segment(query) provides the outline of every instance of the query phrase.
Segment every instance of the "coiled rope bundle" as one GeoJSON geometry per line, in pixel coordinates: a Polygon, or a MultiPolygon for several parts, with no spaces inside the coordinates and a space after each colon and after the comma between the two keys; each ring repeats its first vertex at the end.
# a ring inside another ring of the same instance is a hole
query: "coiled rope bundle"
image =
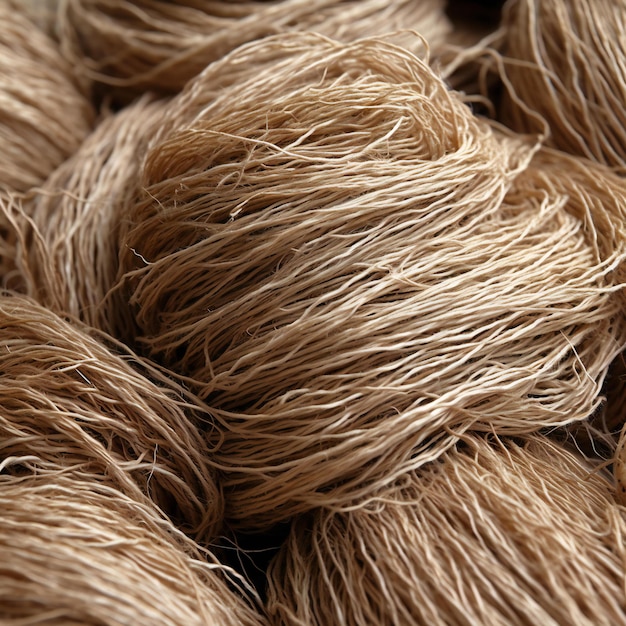
{"type": "Polygon", "coordinates": [[[4,3],[0,3],[0,113],[0,191],[23,192],[43,183],[56,167],[75,152],[91,128],[94,118],[92,106],[83,94],[83,88],[74,76],[70,64],[62,58],[58,46],[23,15],[4,3]]]}
{"type": "Polygon", "coordinates": [[[0,619],[6,624],[65,626],[72,625],[131,624],[139,626],[196,626],[211,624],[222,626],[260,626],[266,622],[261,613],[234,588],[232,575],[189,541],[173,526],[163,520],[149,507],[138,503],[107,486],[68,477],[61,473],[18,480],[0,476],[0,550],[2,554],[0,573],[0,619]]]}
{"type": "Polygon", "coordinates": [[[543,132],[544,128],[536,113],[548,123],[550,144],[566,152],[582,156],[619,169],[623,175],[626,171],[626,3],[622,0],[555,0],[548,2],[537,0],[513,0],[506,8],[503,23],[507,29],[504,52],[507,56],[506,73],[514,92],[514,98],[505,98],[501,108],[502,119],[512,128],[520,132],[543,132]]]}
{"type": "Polygon", "coordinates": [[[128,352],[117,354],[81,329],[28,299],[20,296],[3,294],[0,298],[0,464],[2,472],[17,476],[57,474],[60,470],[65,476],[111,487],[140,503],[152,502],[191,535],[207,540],[215,538],[222,524],[222,495],[208,462],[209,452],[204,439],[192,421],[195,407],[180,388],[128,352]]]}
{"type": "Polygon", "coordinates": [[[108,331],[113,325],[117,312],[106,297],[115,280],[119,261],[120,227],[138,192],[142,160],[149,143],[158,132],[162,115],[167,107],[167,101],[154,101],[145,96],[115,114],[103,114],[96,128],[85,140],[74,156],[63,163],[40,188],[31,192],[22,203],[8,203],[0,209],[0,214],[12,227],[9,231],[15,244],[15,259],[19,267],[23,291],[45,305],[48,309],[80,319],[93,327],[108,331]]]}
{"type": "Polygon", "coordinates": [[[625,511],[614,504],[611,483],[582,457],[544,438],[529,436],[522,444],[467,437],[461,449],[447,452],[436,462],[404,478],[369,505],[343,514],[320,510],[295,522],[289,538],[270,567],[268,609],[272,623],[317,625],[422,624],[444,625],[453,623],[546,625],[577,624],[589,626],[626,624],[626,604],[623,591],[625,511]]]}
{"type": "MultiPolygon", "coordinates": [[[[286,0],[244,2],[197,0],[172,3],[158,0],[66,0],[61,6],[60,17],[61,40],[67,57],[87,76],[102,83],[132,91],[149,89],[164,92],[176,92],[210,63],[219,59],[242,44],[276,33],[294,30],[316,30],[330,37],[348,40],[405,29],[417,30],[437,45],[449,30],[449,23],[444,14],[442,0],[286,0]]],[[[405,36],[404,41],[415,44],[417,39],[405,36]]]]}
{"type": "Polygon", "coordinates": [[[622,189],[598,221],[585,211],[585,200],[569,200],[556,178],[530,163],[533,150],[519,141],[496,133],[475,118],[424,62],[403,49],[376,39],[344,44],[302,34],[276,37],[245,47],[211,66],[174,101],[163,134],[147,156],[142,183],[146,191],[129,216],[132,227],[125,239],[120,292],[130,299],[134,341],[148,354],[184,376],[212,407],[225,441],[214,457],[229,489],[228,516],[240,525],[262,527],[317,506],[339,507],[436,458],[469,429],[519,434],[587,418],[598,405],[600,386],[608,365],[625,340],[616,274],[624,260],[622,189]],[[243,69],[250,58],[256,59],[255,71],[243,69]]]}

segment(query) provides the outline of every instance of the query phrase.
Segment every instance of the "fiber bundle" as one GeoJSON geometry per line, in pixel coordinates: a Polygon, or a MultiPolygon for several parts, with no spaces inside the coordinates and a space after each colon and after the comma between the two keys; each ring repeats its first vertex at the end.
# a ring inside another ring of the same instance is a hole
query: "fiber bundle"
{"type": "Polygon", "coordinates": [[[16,271],[17,250],[19,235],[19,228],[13,223],[14,215],[21,215],[21,208],[18,202],[5,193],[0,192],[0,284],[4,289],[10,284],[14,285],[21,290],[25,289],[23,278],[20,271],[16,271]]]}
{"type": "Polygon", "coordinates": [[[506,65],[506,74],[514,91],[514,98],[506,98],[502,105],[501,116],[510,127],[521,132],[544,132],[543,119],[548,124],[550,144],[564,151],[594,160],[625,172],[626,160],[626,0],[552,0],[548,3],[537,0],[514,0],[508,4],[503,23],[507,29],[505,53],[510,58],[506,65]]]}
{"type": "Polygon", "coordinates": [[[624,262],[623,191],[617,188],[597,221],[585,205],[593,193],[571,199],[569,187],[530,162],[533,150],[517,140],[497,134],[477,119],[423,62],[407,51],[376,39],[344,44],[302,34],[279,36],[243,48],[210,67],[173,102],[166,131],[148,154],[143,173],[144,198],[131,210],[121,267],[131,269],[120,281],[120,292],[128,297],[135,327],[130,336],[145,353],[183,376],[211,406],[224,440],[214,457],[229,490],[227,512],[234,524],[263,527],[317,506],[340,507],[437,457],[468,430],[521,434],[586,418],[598,406],[600,388],[607,366],[624,343],[623,313],[615,274],[624,262]],[[240,63],[256,58],[256,72],[243,72],[240,63]]]}
{"type": "Polygon", "coordinates": [[[94,117],[93,110],[72,73],[71,65],[62,58],[57,45],[22,14],[4,2],[0,2],[0,112],[0,191],[23,192],[42,183],[56,167],[73,154],[89,131],[94,117]]]}
{"type": "Polygon", "coordinates": [[[130,204],[137,195],[141,162],[148,144],[158,130],[161,114],[167,103],[143,98],[114,114],[105,115],[96,128],[85,140],[74,156],[66,161],[51,175],[42,188],[30,194],[21,209],[15,206],[5,211],[5,220],[13,223],[14,238],[20,242],[16,247],[16,255],[27,293],[52,310],[79,318],[94,327],[108,330],[116,313],[105,296],[114,282],[118,267],[120,227],[130,204]]]}
{"type": "Polygon", "coordinates": [[[491,624],[608,626],[626,623],[626,603],[624,595],[624,510],[613,503],[611,483],[582,457],[544,438],[534,436],[521,443],[467,437],[461,449],[447,452],[436,462],[406,477],[368,506],[341,514],[320,510],[295,522],[289,538],[270,567],[268,609],[272,623],[314,626],[389,624],[491,624]]]}
{"type": "MultiPolygon", "coordinates": [[[[230,1],[194,0],[172,3],[160,0],[65,0],[60,11],[61,38],[66,54],[86,76],[109,85],[136,90],[178,91],[209,64],[242,44],[276,33],[291,30],[316,30],[328,36],[347,40],[404,29],[412,29],[421,33],[434,44],[440,42],[450,27],[444,14],[442,0],[290,0],[234,2],[230,1]]],[[[405,42],[416,44],[417,39],[405,36],[405,42]]]]}
{"type": "Polygon", "coordinates": [[[27,298],[4,294],[0,299],[0,470],[19,477],[34,472],[45,475],[62,471],[65,476],[78,480],[87,480],[116,489],[139,502],[153,502],[174,520],[178,526],[193,535],[210,540],[218,534],[222,519],[222,496],[208,463],[209,452],[202,436],[192,422],[193,406],[180,389],[148,365],[141,363],[127,351],[117,354],[76,325],[72,325],[27,298]]]}
{"type": "Polygon", "coordinates": [[[17,480],[0,477],[0,551],[3,557],[0,572],[0,620],[5,624],[64,626],[72,625],[201,626],[252,626],[267,623],[262,615],[234,589],[226,568],[216,564],[148,507],[143,506],[105,486],[56,475],[43,478],[17,480]]]}
{"type": "Polygon", "coordinates": [[[58,4],[58,0],[0,0],[0,4],[3,3],[7,4],[12,10],[20,12],[24,14],[43,31],[54,38],[54,29],[58,4]]]}

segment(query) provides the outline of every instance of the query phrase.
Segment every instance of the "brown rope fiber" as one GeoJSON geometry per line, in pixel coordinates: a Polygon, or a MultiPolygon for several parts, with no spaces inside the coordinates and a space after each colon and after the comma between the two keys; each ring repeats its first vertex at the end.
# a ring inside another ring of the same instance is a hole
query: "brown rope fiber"
{"type": "Polygon", "coordinates": [[[154,502],[182,528],[194,536],[210,540],[216,536],[222,524],[222,496],[208,463],[210,453],[201,435],[191,421],[194,406],[181,389],[127,351],[117,354],[84,331],[24,297],[2,294],[0,300],[0,471],[18,476],[34,472],[41,475],[62,471],[66,476],[112,487],[139,502],[154,502]]]}
{"type": "MultiPolygon", "coordinates": [[[[242,44],[272,34],[289,30],[316,30],[328,36],[347,40],[404,29],[412,29],[420,32],[434,44],[441,41],[450,27],[444,14],[442,0],[287,0],[238,2],[206,0],[187,0],[174,3],[158,0],[64,0],[61,4],[60,16],[61,38],[67,57],[87,76],[103,83],[133,90],[177,91],[209,64],[242,44]]],[[[407,43],[419,43],[415,38],[403,37],[407,43]]]]}
{"type": "Polygon", "coordinates": [[[500,117],[512,128],[520,132],[543,132],[543,126],[533,113],[539,113],[548,124],[550,134],[548,142],[556,148],[618,168],[624,174],[626,170],[626,0],[512,0],[506,8],[503,22],[507,30],[505,39],[506,73],[515,93],[515,98],[504,98],[500,117]]]}
{"type": "Polygon", "coordinates": [[[48,35],[54,38],[55,34],[55,30],[56,14],[59,0],[0,0],[0,2],[8,5],[14,11],[20,12],[26,15],[37,27],[48,35]]]}
{"type": "Polygon", "coordinates": [[[44,182],[55,168],[76,151],[93,123],[94,113],[73,75],[71,65],[62,58],[57,44],[36,28],[30,20],[4,2],[0,2],[0,146],[0,191],[23,192],[44,182]]]}
{"type": "Polygon", "coordinates": [[[79,318],[95,328],[109,330],[116,313],[105,301],[105,296],[113,284],[118,268],[120,225],[137,193],[141,164],[147,145],[157,131],[166,103],[143,98],[114,114],[106,115],[76,153],[56,170],[41,188],[33,191],[21,205],[4,206],[4,220],[13,224],[14,237],[17,241],[15,256],[19,265],[25,291],[51,310],[79,318]]]}
{"type": "Polygon", "coordinates": [[[626,0],[509,0],[499,21],[501,1],[421,0],[0,0],[0,625],[221,626],[510,625],[626,626],[626,294],[626,0]]]}
{"type": "Polygon", "coordinates": [[[150,356],[194,380],[188,381],[213,408],[225,441],[214,459],[225,472],[229,517],[244,526],[265,526],[319,505],[338,507],[437,457],[469,428],[517,435],[586,418],[596,409],[605,369],[624,343],[623,313],[618,291],[624,257],[624,191],[619,187],[588,192],[564,170],[529,164],[533,149],[482,124],[418,57],[379,39],[342,44],[311,35],[277,36],[242,48],[210,67],[173,102],[161,137],[148,154],[142,180],[145,194],[130,213],[122,269],[133,268],[121,281],[120,291],[129,297],[136,328],[130,337],[150,356]]]}
{"type": "Polygon", "coordinates": [[[3,556],[0,571],[0,620],[4,626],[132,625],[137,626],[260,626],[267,621],[233,586],[234,579],[223,566],[213,562],[170,524],[159,518],[155,511],[126,497],[107,486],[56,474],[18,480],[0,476],[0,552],[3,556]]]}
{"type": "Polygon", "coordinates": [[[307,626],[393,624],[468,625],[472,624],[546,626],[569,624],[592,626],[626,624],[624,567],[626,526],[624,511],[613,503],[611,484],[579,456],[544,438],[530,437],[521,445],[468,437],[461,450],[450,450],[438,461],[400,480],[393,490],[366,507],[340,514],[321,510],[295,521],[289,538],[270,567],[268,609],[272,624],[307,626]]]}

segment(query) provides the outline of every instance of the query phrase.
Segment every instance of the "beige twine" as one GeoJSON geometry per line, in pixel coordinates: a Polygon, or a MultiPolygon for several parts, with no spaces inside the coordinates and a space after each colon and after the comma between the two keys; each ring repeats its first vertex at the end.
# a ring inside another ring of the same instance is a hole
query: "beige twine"
{"type": "Polygon", "coordinates": [[[148,155],[143,177],[145,195],[128,217],[135,226],[126,239],[123,267],[136,267],[121,282],[121,292],[129,297],[137,327],[132,336],[147,354],[195,380],[194,388],[213,407],[225,441],[215,456],[229,490],[227,515],[242,526],[265,526],[320,505],[337,507],[437,457],[468,429],[520,434],[587,418],[597,406],[606,368],[624,343],[622,303],[615,294],[624,258],[624,191],[620,188],[568,197],[577,181],[561,182],[558,168],[528,165],[532,151],[481,123],[423,62],[406,51],[375,39],[344,45],[306,34],[276,37],[246,47],[208,68],[172,105],[170,130],[148,155]],[[240,69],[250,57],[259,60],[254,73],[240,69]],[[241,81],[224,86],[238,70],[241,81]]]}
{"type": "Polygon", "coordinates": [[[510,58],[506,64],[506,73],[516,96],[505,98],[501,108],[501,118],[512,128],[521,132],[543,132],[543,126],[533,113],[538,113],[546,120],[550,133],[549,142],[561,150],[616,167],[624,174],[626,168],[626,0],[513,0],[508,5],[504,15],[504,24],[507,29],[505,40],[505,54],[510,58]]]}
{"type": "MultiPolygon", "coordinates": [[[[18,255],[17,248],[22,227],[15,224],[15,216],[21,215],[21,207],[18,203],[1,191],[0,192],[0,285],[4,288],[10,287],[24,292],[27,288],[24,278],[16,268],[16,260],[18,255]]],[[[17,219],[21,222],[21,218],[17,219]]]]}
{"type": "Polygon", "coordinates": [[[268,622],[234,587],[233,575],[196,547],[170,524],[161,519],[151,507],[139,504],[108,487],[57,474],[20,480],[0,476],[0,552],[2,559],[0,570],[0,621],[5,626],[67,626],[71,625],[116,626],[260,626],[268,622]]]}
{"type": "Polygon", "coordinates": [[[11,225],[14,257],[18,270],[5,276],[5,285],[25,292],[52,310],[79,318],[96,328],[108,331],[117,312],[105,300],[106,293],[113,284],[118,268],[119,229],[131,202],[137,194],[141,162],[148,144],[157,130],[166,103],[143,98],[115,114],[105,115],[96,128],[74,155],[59,167],[41,188],[32,191],[23,202],[0,202],[0,219],[11,225]]]}
{"type": "MultiPolygon", "coordinates": [[[[558,191],[568,196],[568,210],[588,224],[593,224],[596,228],[594,239],[601,255],[607,254],[611,249],[623,247],[626,203],[625,197],[626,189],[622,178],[614,174],[606,167],[585,159],[546,149],[537,156],[534,163],[538,170],[553,181],[558,191]]],[[[591,423],[574,428],[579,445],[591,447],[587,453],[609,458],[613,455],[619,434],[626,420],[624,409],[624,400],[626,396],[626,367],[624,363],[624,354],[619,354],[612,363],[602,390],[607,399],[595,414],[591,423]]],[[[626,266],[620,265],[614,277],[615,282],[622,285],[626,284],[626,266]]],[[[622,302],[622,309],[626,308],[624,289],[620,289],[618,294],[622,302]]]]}
{"type": "Polygon", "coordinates": [[[139,502],[154,502],[185,531],[199,538],[213,540],[222,524],[222,496],[208,463],[209,452],[201,434],[192,423],[194,405],[178,386],[119,346],[119,355],[76,325],[72,325],[26,298],[3,294],[0,301],[0,471],[20,476],[26,473],[49,474],[62,470],[68,476],[114,487],[139,502]]]}
{"type": "Polygon", "coordinates": [[[270,567],[268,611],[272,623],[306,626],[393,624],[464,625],[473,624],[547,626],[614,626],[626,623],[626,611],[624,570],[626,525],[624,510],[613,503],[611,484],[581,457],[546,439],[532,436],[521,445],[468,437],[460,451],[451,450],[434,463],[400,480],[393,490],[368,506],[344,514],[320,510],[295,522],[289,538],[270,567]]]}
{"type": "Polygon", "coordinates": [[[82,94],[72,74],[72,68],[61,56],[57,44],[40,31],[23,15],[4,2],[0,2],[0,114],[0,191],[22,192],[42,183],[56,167],[74,153],[91,128],[94,116],[90,103],[82,94]]]}
{"type": "MultiPolygon", "coordinates": [[[[328,36],[348,40],[403,29],[411,29],[421,32],[433,45],[441,42],[449,29],[449,23],[444,14],[442,0],[291,0],[234,2],[230,1],[190,0],[173,3],[154,0],[61,0],[59,25],[62,43],[67,57],[87,76],[101,82],[133,91],[146,89],[176,92],[209,64],[244,43],[287,30],[317,30],[328,36]]],[[[417,39],[404,36],[403,41],[416,45],[417,39]]]]}
{"type": "Polygon", "coordinates": [[[20,12],[24,14],[40,29],[53,38],[55,37],[55,30],[56,14],[59,0],[0,0],[0,4],[6,4],[14,11],[20,12]]]}

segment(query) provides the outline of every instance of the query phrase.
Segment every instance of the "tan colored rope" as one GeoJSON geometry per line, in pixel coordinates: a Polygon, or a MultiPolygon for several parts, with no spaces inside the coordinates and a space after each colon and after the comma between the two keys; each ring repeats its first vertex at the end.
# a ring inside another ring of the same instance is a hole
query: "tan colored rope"
{"type": "MultiPolygon", "coordinates": [[[[330,37],[348,40],[404,29],[419,31],[434,44],[440,43],[450,28],[444,13],[442,0],[288,0],[238,2],[206,0],[187,0],[174,3],[158,0],[62,0],[60,14],[60,33],[66,56],[75,63],[78,71],[95,80],[132,91],[140,90],[177,91],[208,65],[242,44],[276,33],[295,30],[316,30],[330,37]]],[[[417,44],[416,38],[406,36],[402,39],[408,44],[417,44]]]]}
{"type": "Polygon", "coordinates": [[[190,376],[195,389],[213,407],[225,440],[216,457],[230,491],[228,515],[242,525],[265,526],[318,505],[337,506],[437,457],[468,429],[521,434],[586,418],[597,408],[605,370],[624,342],[622,303],[618,293],[624,259],[624,189],[610,184],[598,199],[565,170],[544,166],[548,156],[531,165],[532,149],[485,126],[415,55],[377,39],[345,45],[310,35],[287,35],[247,46],[210,67],[173,102],[163,133],[148,155],[143,176],[144,198],[131,212],[121,268],[133,268],[118,289],[132,303],[135,327],[129,339],[176,372],[190,376]]]}
{"type": "Polygon", "coordinates": [[[74,156],[62,164],[41,187],[31,192],[22,203],[5,203],[4,210],[0,205],[0,218],[13,224],[13,239],[19,241],[14,252],[22,275],[23,290],[50,309],[79,318],[95,328],[110,330],[117,312],[105,296],[113,284],[118,270],[120,227],[139,190],[142,160],[147,146],[159,129],[162,114],[168,103],[143,98],[114,114],[105,114],[95,129],[85,140],[74,156]]]}
{"type": "Polygon", "coordinates": [[[113,487],[139,502],[154,502],[185,531],[201,539],[213,540],[221,529],[223,502],[214,472],[208,464],[209,451],[202,436],[192,420],[203,418],[182,389],[127,351],[118,354],[87,333],[24,297],[2,294],[0,300],[0,471],[18,476],[34,473],[45,475],[62,471],[67,476],[113,487]]]}
{"type": "Polygon", "coordinates": [[[0,474],[0,552],[3,556],[0,571],[0,621],[7,626],[129,625],[140,626],[261,626],[267,622],[258,609],[243,597],[241,587],[235,587],[235,577],[208,554],[201,551],[172,525],[159,517],[156,511],[125,496],[108,486],[87,482],[59,473],[22,479],[8,478],[0,474]]]}
{"type": "Polygon", "coordinates": [[[71,65],[62,58],[57,44],[36,28],[30,20],[4,2],[0,3],[0,116],[0,191],[23,192],[42,183],[61,163],[75,152],[93,124],[94,112],[73,74],[71,65]]]}
{"type": "Polygon", "coordinates": [[[273,624],[307,626],[392,624],[467,625],[472,624],[546,626],[569,624],[592,626],[626,624],[626,603],[624,593],[624,570],[626,521],[624,510],[613,502],[611,484],[583,458],[546,439],[531,436],[521,444],[468,437],[459,451],[446,452],[440,460],[398,481],[393,490],[368,505],[343,514],[320,510],[295,522],[289,538],[270,567],[268,609],[273,624]]]}
{"type": "Polygon", "coordinates": [[[507,29],[504,53],[510,58],[506,64],[506,74],[514,90],[515,98],[506,97],[501,107],[501,118],[519,132],[543,132],[544,128],[533,112],[543,117],[549,129],[549,143],[559,149],[615,167],[624,175],[626,168],[626,0],[552,0],[548,3],[537,0],[513,0],[508,4],[504,20],[507,29]]]}

